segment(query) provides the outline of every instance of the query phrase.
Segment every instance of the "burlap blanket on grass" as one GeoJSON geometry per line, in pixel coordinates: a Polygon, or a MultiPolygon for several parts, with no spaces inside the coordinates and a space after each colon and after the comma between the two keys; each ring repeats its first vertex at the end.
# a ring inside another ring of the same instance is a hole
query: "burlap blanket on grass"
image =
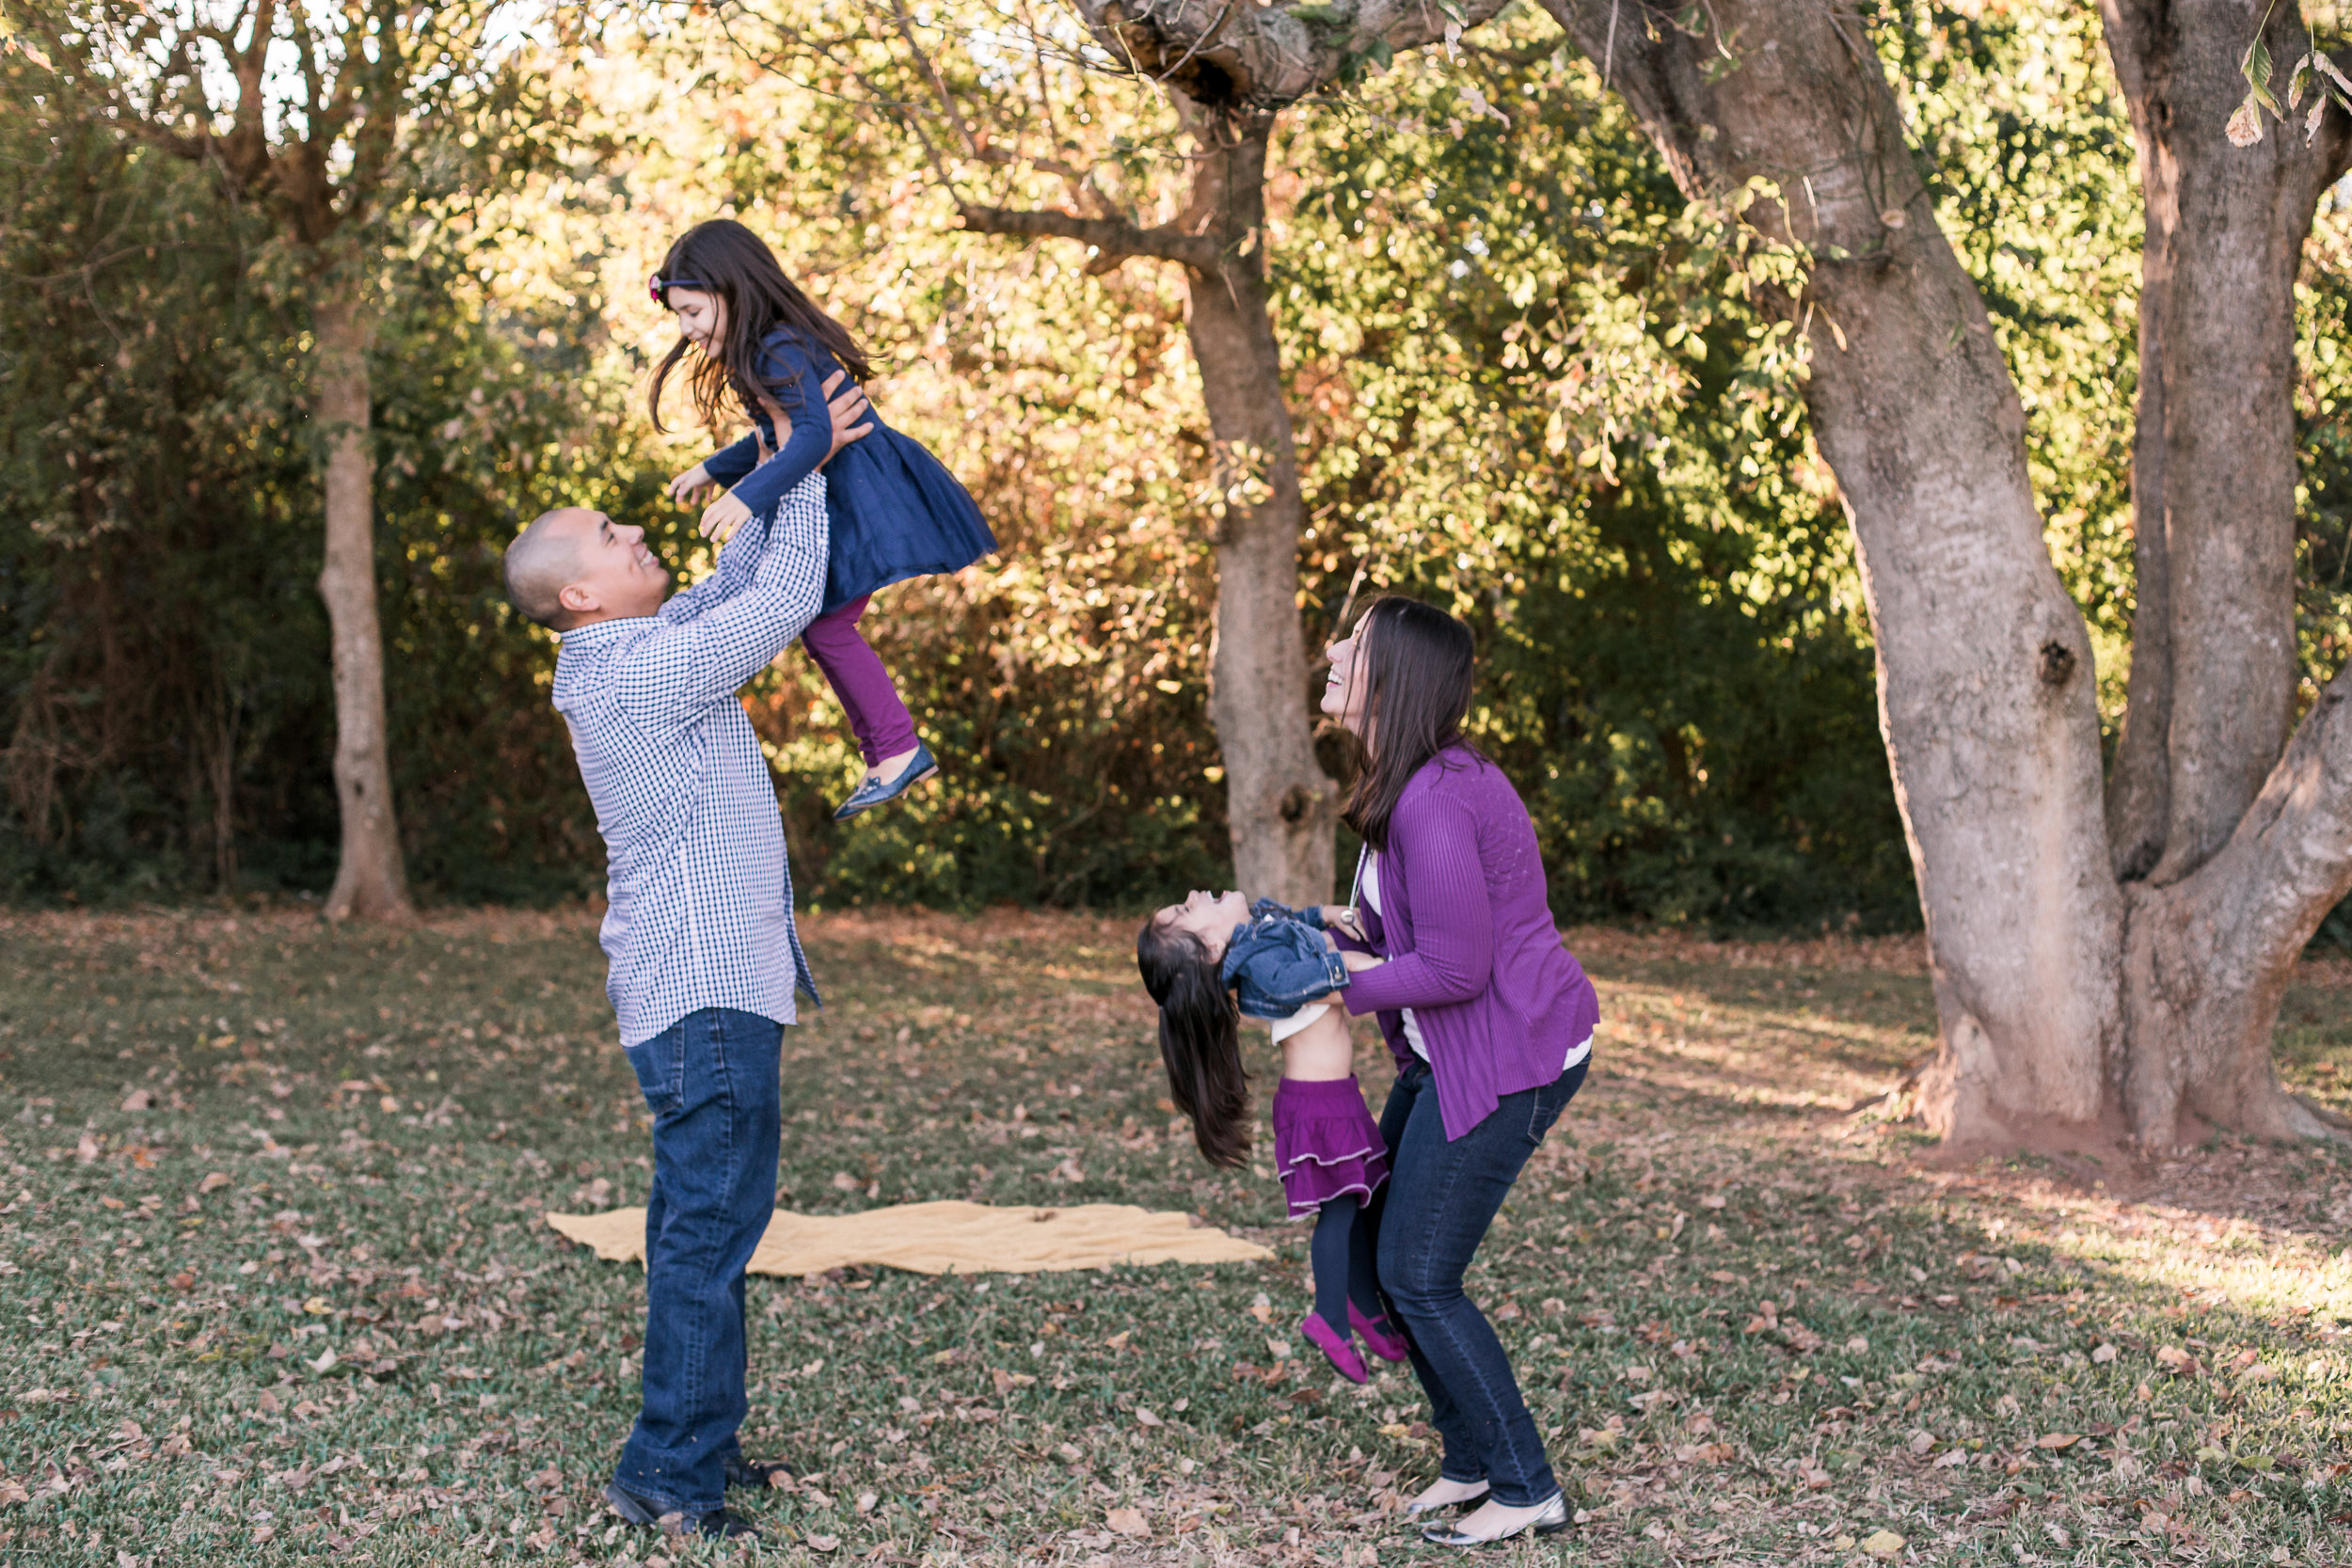
{"type": "MultiPolygon", "coordinates": [[[[752,1273],[793,1277],[855,1264],[886,1266],[922,1274],[1041,1273],[1129,1264],[1239,1262],[1269,1259],[1274,1253],[1179,1212],[1159,1212],[1124,1205],[1091,1204],[1064,1208],[1001,1207],[948,1200],[882,1208],[852,1214],[815,1216],[776,1210],[749,1267],[752,1273]]],[[[591,1215],[545,1214],[550,1227],[608,1260],[644,1260],[645,1210],[629,1207],[591,1215]]]]}

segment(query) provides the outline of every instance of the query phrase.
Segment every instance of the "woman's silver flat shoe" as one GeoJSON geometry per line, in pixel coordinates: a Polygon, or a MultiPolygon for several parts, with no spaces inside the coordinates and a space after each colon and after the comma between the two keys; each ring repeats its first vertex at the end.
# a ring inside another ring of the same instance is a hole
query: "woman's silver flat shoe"
{"type": "Polygon", "coordinates": [[[1570,1522],[1564,1494],[1556,1496],[1534,1517],[1495,1536],[1475,1536],[1447,1527],[1430,1526],[1422,1530],[1423,1539],[1433,1544],[1455,1547],[1466,1547],[1495,1544],[1524,1534],[1549,1535],[1565,1530],[1570,1522]]]}
{"type": "Polygon", "coordinates": [[[1488,1486],[1469,1497],[1449,1502],[1426,1505],[1416,1502],[1407,1504],[1405,1512],[1408,1518],[1449,1509],[1468,1509],[1485,1501],[1490,1493],[1492,1487],[1488,1486]]]}

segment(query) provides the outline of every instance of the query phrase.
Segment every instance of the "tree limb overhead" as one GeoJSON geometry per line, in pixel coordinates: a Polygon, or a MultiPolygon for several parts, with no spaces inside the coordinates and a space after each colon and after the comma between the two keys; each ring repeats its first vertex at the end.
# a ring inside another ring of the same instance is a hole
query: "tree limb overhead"
{"type": "Polygon", "coordinates": [[[1501,11],[1506,0],[1470,0],[1454,15],[1431,0],[1334,0],[1327,4],[1258,6],[1254,0],[1075,0],[1076,8],[1100,43],[1128,68],[1212,108],[1275,108],[1293,103],[1342,77],[1352,62],[1365,58],[1383,65],[1391,53],[1429,44],[1486,21],[1501,11]]]}

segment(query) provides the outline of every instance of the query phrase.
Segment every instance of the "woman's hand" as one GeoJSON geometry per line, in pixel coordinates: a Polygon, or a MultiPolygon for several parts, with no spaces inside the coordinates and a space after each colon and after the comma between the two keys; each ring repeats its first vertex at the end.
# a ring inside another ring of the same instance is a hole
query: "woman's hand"
{"type": "Polygon", "coordinates": [[[691,505],[701,499],[715,484],[705,465],[698,463],[694,467],[674,477],[668,483],[668,493],[675,503],[682,505],[691,505]]]}
{"type": "Polygon", "coordinates": [[[752,516],[751,508],[733,492],[729,491],[708,506],[702,515],[699,525],[701,535],[723,544],[744,522],[752,516]]]}
{"type": "Polygon", "coordinates": [[[1327,931],[1339,931],[1359,942],[1370,942],[1360,923],[1358,910],[1353,906],[1327,905],[1320,908],[1320,919],[1327,931]]]}
{"type": "Polygon", "coordinates": [[[1352,974],[1376,967],[1387,961],[1381,956],[1351,950],[1342,950],[1339,955],[1345,969],[1352,974]]]}

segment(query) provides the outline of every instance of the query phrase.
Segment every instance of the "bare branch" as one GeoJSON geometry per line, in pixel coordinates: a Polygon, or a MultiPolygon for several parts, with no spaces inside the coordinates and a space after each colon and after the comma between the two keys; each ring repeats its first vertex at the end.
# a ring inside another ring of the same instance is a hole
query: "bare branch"
{"type": "Polygon", "coordinates": [[[1188,233],[1171,225],[1145,229],[1116,218],[1094,218],[1047,210],[1012,210],[960,203],[959,215],[967,230],[1031,238],[1055,237],[1077,240],[1095,246],[1099,253],[1089,271],[1107,271],[1128,257],[1140,256],[1178,262],[1203,274],[1219,272],[1224,249],[1215,238],[1188,233]]]}
{"type": "Polygon", "coordinates": [[[915,61],[919,71],[936,97],[945,115],[954,128],[967,155],[978,155],[979,144],[964,119],[955,101],[916,36],[913,23],[902,3],[894,0],[892,9],[898,31],[915,61]]]}

